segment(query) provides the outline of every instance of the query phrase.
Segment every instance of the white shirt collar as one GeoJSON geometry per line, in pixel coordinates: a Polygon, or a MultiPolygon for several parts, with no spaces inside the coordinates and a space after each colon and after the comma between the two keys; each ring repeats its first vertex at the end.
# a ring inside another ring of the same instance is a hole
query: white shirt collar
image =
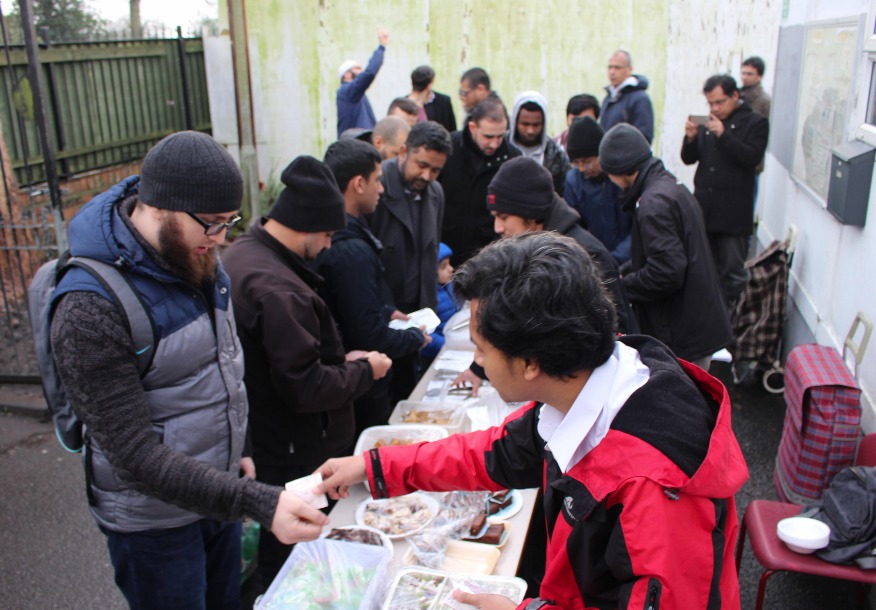
{"type": "Polygon", "coordinates": [[[632,394],[647,382],[650,372],[635,349],[617,341],[613,353],[604,364],[594,370],[566,415],[546,403],[542,408],[537,430],[563,472],[575,465],[605,437],[614,418],[632,394]]]}

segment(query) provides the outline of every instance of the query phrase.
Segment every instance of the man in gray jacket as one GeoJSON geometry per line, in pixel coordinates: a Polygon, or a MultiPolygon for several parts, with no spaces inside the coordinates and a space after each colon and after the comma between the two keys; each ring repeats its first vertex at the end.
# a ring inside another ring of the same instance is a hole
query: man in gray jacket
{"type": "MultiPolygon", "coordinates": [[[[384,191],[375,212],[366,219],[372,232],[384,246],[379,258],[384,265],[387,293],[384,301],[406,314],[425,307],[435,308],[437,304],[437,255],[441,234],[445,203],[443,188],[436,180],[451,153],[451,142],[449,133],[438,123],[428,121],[418,123],[412,128],[398,158],[382,162],[382,182],[384,191]]],[[[393,402],[406,398],[415,385],[415,357],[394,360],[391,394],[393,402]]]]}
{"type": "Polygon", "coordinates": [[[243,456],[248,406],[243,384],[243,361],[230,300],[229,281],[215,250],[238,219],[243,179],[232,157],[212,137],[196,132],[180,132],[164,138],[145,156],[140,177],[131,176],[89,202],[70,222],[70,253],[118,265],[138,292],[150,316],[157,340],[154,345],[135,346],[122,313],[95,278],[77,267],[66,273],[55,291],[51,335],[54,357],[72,406],[87,428],[84,462],[91,512],[107,540],[116,582],[132,608],[238,608],[240,601],[241,518],[249,515],[286,544],[318,537],[326,517],[280,487],[256,482],[252,458],[243,456]],[[138,369],[138,353],[151,349],[153,361],[142,378],[138,369]]]}

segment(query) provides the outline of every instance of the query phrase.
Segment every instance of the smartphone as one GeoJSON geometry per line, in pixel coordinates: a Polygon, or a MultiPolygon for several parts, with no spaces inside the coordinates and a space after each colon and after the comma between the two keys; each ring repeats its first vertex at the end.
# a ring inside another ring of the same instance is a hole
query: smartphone
{"type": "Polygon", "coordinates": [[[710,119],[710,115],[689,115],[689,120],[694,123],[698,125],[702,125],[704,126],[708,123],[710,119]]]}

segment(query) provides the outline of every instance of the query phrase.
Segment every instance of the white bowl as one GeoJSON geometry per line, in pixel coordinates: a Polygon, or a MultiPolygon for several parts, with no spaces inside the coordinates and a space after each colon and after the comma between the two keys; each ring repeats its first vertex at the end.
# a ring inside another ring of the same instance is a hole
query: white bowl
{"type": "Polygon", "coordinates": [[[804,517],[791,517],[779,521],[777,525],[777,536],[793,551],[803,554],[809,554],[828,545],[830,537],[830,527],[821,521],[804,517]]]}

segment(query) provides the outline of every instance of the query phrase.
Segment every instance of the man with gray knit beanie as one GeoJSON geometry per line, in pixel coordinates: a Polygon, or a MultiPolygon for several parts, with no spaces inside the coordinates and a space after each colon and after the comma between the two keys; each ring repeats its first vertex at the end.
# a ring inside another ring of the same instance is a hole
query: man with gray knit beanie
{"type": "Polygon", "coordinates": [[[634,306],[641,331],[663,341],[677,356],[708,370],[712,354],[732,343],[731,327],[706,236],[701,210],[693,196],[664,166],[661,160],[652,156],[649,144],[639,130],[622,122],[606,132],[599,147],[599,162],[612,181],[622,189],[622,206],[633,217],[631,259],[621,267],[622,281],[634,306]]]}
{"type": "Polygon", "coordinates": [[[249,516],[286,543],[317,538],[327,517],[283,488],[256,482],[253,460],[244,454],[248,406],[244,385],[242,351],[235,330],[228,279],[215,250],[238,219],[244,183],[236,163],[219,143],[201,132],[179,132],[162,139],[143,160],[141,176],[131,176],[88,202],[69,224],[70,253],[118,266],[139,295],[152,322],[154,344],[135,346],[124,315],[95,277],[77,266],[66,272],[54,292],[51,337],[55,362],[72,405],[87,429],[84,463],[90,510],[107,541],[116,582],[132,608],[239,608],[240,601],[241,518],[249,516]],[[142,374],[139,365],[145,352],[152,361],[142,374]]]}

